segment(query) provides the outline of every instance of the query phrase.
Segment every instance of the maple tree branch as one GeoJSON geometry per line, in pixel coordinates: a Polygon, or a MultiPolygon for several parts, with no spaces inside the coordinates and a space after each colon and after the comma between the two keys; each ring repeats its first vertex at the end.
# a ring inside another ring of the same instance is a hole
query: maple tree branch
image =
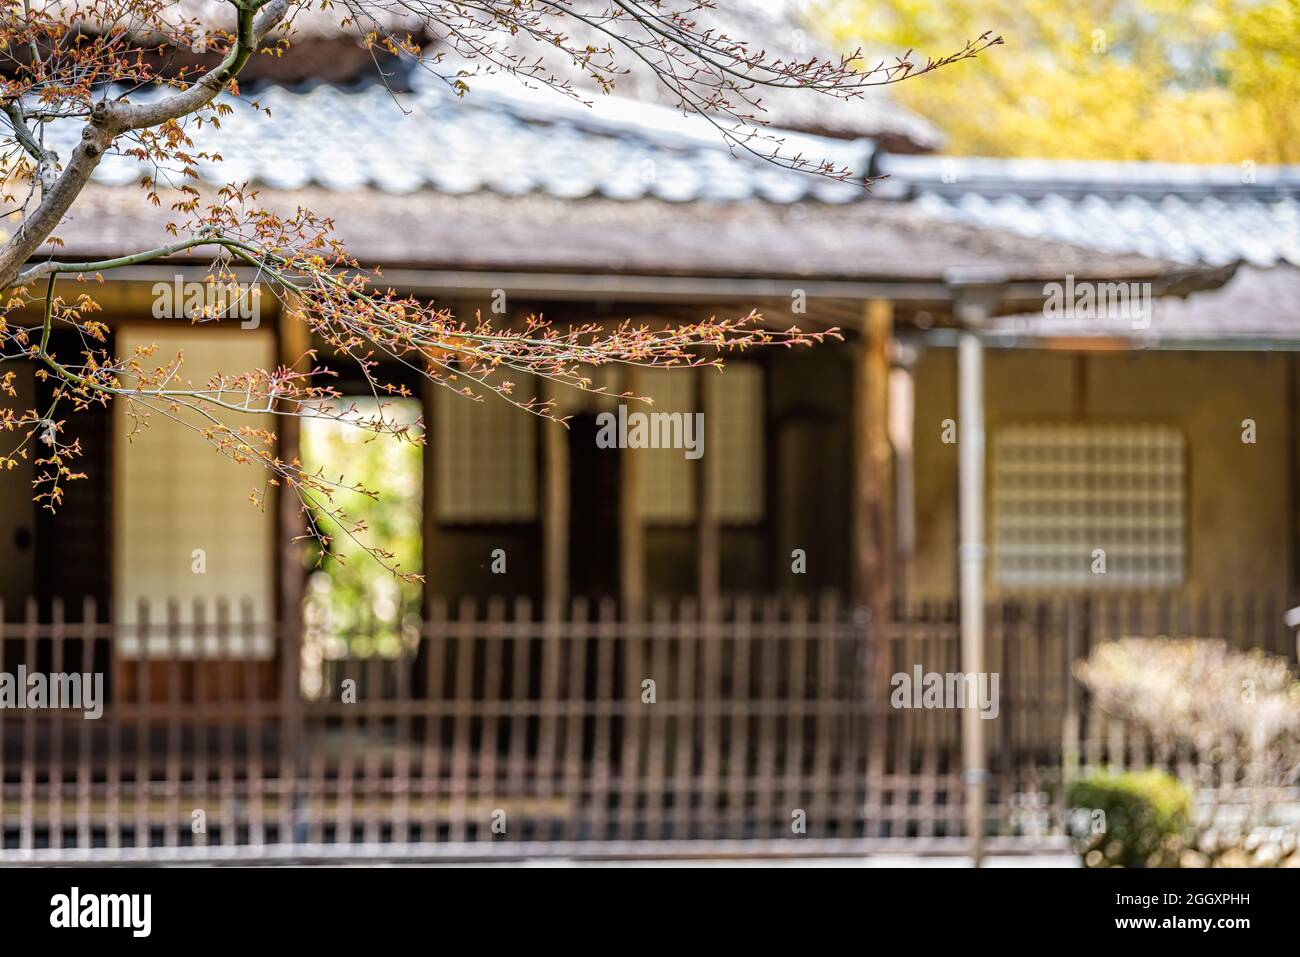
{"type": "Polygon", "coordinates": [[[64,171],[44,194],[38,207],[21,225],[0,253],[0,290],[13,288],[24,264],[48,238],[86,186],[105,152],[122,132],[154,126],[193,113],[210,103],[244,66],[261,41],[283,18],[289,7],[289,0],[232,0],[238,9],[238,30],[235,42],[221,63],[184,91],[155,103],[134,105],[124,101],[98,100],[64,171]]]}
{"type": "Polygon", "coordinates": [[[52,150],[45,149],[35,139],[26,125],[26,117],[23,109],[16,101],[3,104],[3,111],[9,120],[16,140],[35,160],[38,177],[44,184],[43,171],[54,166],[57,162],[57,154],[52,150]]]}
{"type": "Polygon", "coordinates": [[[85,262],[68,262],[48,261],[29,268],[20,274],[16,284],[23,285],[49,276],[63,274],[95,273],[143,263],[206,245],[215,245],[233,249],[244,245],[237,241],[229,239],[218,234],[208,233],[166,245],[110,259],[85,262]]]}

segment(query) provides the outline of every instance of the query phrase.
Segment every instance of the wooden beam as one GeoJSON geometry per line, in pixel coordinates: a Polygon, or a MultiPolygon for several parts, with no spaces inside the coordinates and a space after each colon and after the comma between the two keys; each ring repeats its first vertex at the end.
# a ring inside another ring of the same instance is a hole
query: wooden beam
{"type": "Polygon", "coordinates": [[[892,302],[872,299],[866,305],[863,327],[863,340],[855,353],[853,425],[854,452],[852,593],[855,604],[870,609],[874,621],[882,621],[889,613],[892,594],[891,575],[893,496],[892,484],[893,470],[888,417],[889,347],[893,324],[892,302]]]}

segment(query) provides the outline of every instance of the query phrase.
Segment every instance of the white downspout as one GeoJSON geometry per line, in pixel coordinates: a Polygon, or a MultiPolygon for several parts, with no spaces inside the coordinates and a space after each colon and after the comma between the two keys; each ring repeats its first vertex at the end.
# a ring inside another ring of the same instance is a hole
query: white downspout
{"type": "MultiPolygon", "coordinates": [[[[1002,298],[1000,284],[995,278],[949,278],[953,291],[955,315],[961,326],[958,344],[959,579],[961,664],[963,674],[981,676],[985,673],[985,606],[984,595],[985,533],[985,444],[983,344],[980,328],[1002,298]]],[[[975,868],[983,864],[987,776],[984,720],[977,701],[969,701],[962,712],[962,755],[966,826],[975,868]]]]}

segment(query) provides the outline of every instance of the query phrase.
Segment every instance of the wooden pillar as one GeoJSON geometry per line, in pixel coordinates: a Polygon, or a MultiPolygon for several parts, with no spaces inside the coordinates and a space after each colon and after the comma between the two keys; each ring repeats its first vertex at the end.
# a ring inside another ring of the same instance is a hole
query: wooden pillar
{"type": "Polygon", "coordinates": [[[437,547],[438,543],[437,529],[436,476],[437,423],[435,412],[436,390],[444,388],[426,379],[421,382],[420,395],[424,426],[425,443],[422,458],[421,545],[422,569],[425,579],[422,600],[422,613],[428,611],[428,603],[431,596],[430,588],[437,588],[440,581],[437,547]]]}
{"type": "MultiPolygon", "coordinates": [[[[438,420],[437,407],[440,399],[453,396],[446,386],[433,381],[426,376],[420,383],[420,397],[424,428],[421,529],[422,533],[421,552],[425,584],[422,595],[422,614],[427,618],[432,598],[449,598],[445,566],[448,558],[442,552],[442,541],[438,507],[438,477],[439,431],[444,427],[438,420]]],[[[450,310],[455,316],[472,315],[472,304],[463,300],[450,302],[450,310]]],[[[426,372],[447,376],[447,368],[435,366],[430,360],[424,359],[426,372]]],[[[440,353],[443,361],[454,360],[455,351],[447,350],[440,353]]],[[[454,397],[460,401],[470,401],[459,397],[454,397]]]]}
{"type": "MultiPolygon", "coordinates": [[[[645,531],[637,505],[637,499],[641,476],[641,456],[633,449],[623,449],[619,454],[619,480],[621,487],[619,494],[618,565],[618,577],[624,616],[631,619],[639,617],[645,607],[645,531]]],[[[640,394],[639,377],[635,368],[627,367],[628,384],[624,391],[640,394]]]]}
{"type": "Polygon", "coordinates": [[[865,306],[861,340],[855,350],[853,383],[852,594],[855,620],[861,639],[868,643],[867,698],[872,704],[873,719],[868,727],[867,814],[870,826],[876,823],[873,818],[882,813],[885,793],[885,763],[889,723],[883,702],[888,701],[890,688],[889,672],[891,661],[888,623],[890,596],[890,543],[891,481],[888,405],[889,377],[889,342],[892,332],[892,302],[871,299],[865,306]]]}
{"type": "MultiPolygon", "coordinates": [[[[294,492],[282,486],[277,491],[279,575],[278,603],[280,619],[286,641],[284,647],[287,656],[291,648],[293,660],[281,663],[294,673],[295,691],[301,635],[304,571],[302,542],[297,540],[305,532],[306,524],[300,500],[294,492]]],[[[302,371],[311,360],[304,358],[310,347],[310,330],[298,314],[296,297],[287,294],[277,323],[278,363],[302,371]]],[[[292,462],[300,457],[301,449],[301,420],[293,415],[286,415],[277,418],[278,455],[284,462],[292,462]]]]}
{"type": "MultiPolygon", "coordinates": [[[[543,566],[543,591],[547,608],[563,609],[569,597],[570,504],[569,431],[559,423],[543,419],[539,425],[542,430],[543,566]]],[[[543,380],[544,397],[552,401],[558,398],[557,386],[548,380],[543,380]]]]}
{"type": "Polygon", "coordinates": [[[905,614],[911,581],[916,538],[915,527],[914,424],[915,394],[915,366],[920,353],[916,346],[898,341],[893,353],[893,366],[890,371],[888,405],[890,442],[894,460],[894,567],[892,599],[905,614]]]}
{"type": "MultiPolygon", "coordinates": [[[[307,528],[298,494],[281,484],[276,493],[278,564],[279,677],[282,706],[282,775],[285,780],[294,781],[302,729],[301,684],[302,632],[305,575],[302,536],[307,528]]],[[[299,313],[297,298],[286,291],[283,307],[277,318],[277,342],[278,362],[283,366],[303,370],[311,360],[305,356],[311,346],[309,328],[299,313]]],[[[283,461],[291,463],[300,458],[301,450],[301,420],[292,414],[277,418],[278,457],[283,461]]],[[[293,794],[281,796],[281,829],[291,828],[293,824],[293,794]]]]}
{"type": "Polygon", "coordinates": [[[888,399],[890,369],[889,348],[893,322],[892,302],[872,299],[866,304],[862,341],[855,354],[854,373],[853,434],[854,449],[852,595],[855,604],[870,610],[873,622],[883,622],[889,613],[891,596],[892,512],[892,460],[889,436],[888,399]]]}
{"type": "Polygon", "coordinates": [[[707,618],[716,610],[720,585],[720,537],[716,504],[713,500],[714,491],[709,478],[711,470],[711,455],[715,455],[717,433],[710,406],[707,376],[719,374],[713,369],[697,369],[694,373],[694,409],[703,413],[704,437],[703,456],[693,461],[696,508],[697,586],[700,610],[707,618]]]}
{"type": "MultiPolygon", "coordinates": [[[[1297,499],[1297,483],[1300,478],[1300,417],[1297,413],[1300,401],[1300,361],[1293,351],[1286,356],[1286,377],[1287,413],[1286,426],[1288,430],[1287,473],[1289,477],[1288,516],[1289,542],[1287,575],[1285,581],[1286,591],[1292,600],[1300,600],[1300,503],[1297,499]]],[[[1300,633],[1298,633],[1296,650],[1300,653],[1300,633]]]]}

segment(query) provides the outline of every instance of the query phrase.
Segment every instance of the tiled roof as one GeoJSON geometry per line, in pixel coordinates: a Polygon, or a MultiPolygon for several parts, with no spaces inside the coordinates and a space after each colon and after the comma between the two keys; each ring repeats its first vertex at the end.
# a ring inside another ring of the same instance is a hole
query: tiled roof
{"type": "Polygon", "coordinates": [[[1138,346],[1294,347],[1300,336],[1300,167],[1233,167],[1127,162],[1078,162],[971,158],[882,156],[877,159],[877,170],[889,175],[873,191],[874,202],[892,200],[927,217],[954,224],[970,224],[1010,232],[1026,238],[1064,242],[1114,254],[1132,253],[1194,266],[1244,264],[1223,288],[1155,301],[1149,321],[1139,327],[1127,318],[1067,318],[1038,312],[1000,317],[988,325],[991,342],[1031,345],[1042,340],[1122,340],[1138,346]]]}
{"type": "MultiPolygon", "coordinates": [[[[272,87],[246,95],[272,116],[230,99],[234,114],[222,119],[221,128],[189,126],[197,150],[221,155],[220,162],[202,161],[200,175],[213,184],[248,181],[283,190],[318,185],[337,192],[368,188],[399,195],[429,189],[453,195],[486,190],[508,196],[538,192],[565,199],[597,197],[621,200],[652,198],[673,202],[730,202],[759,199],[778,204],[851,202],[863,196],[862,186],[789,170],[746,155],[734,155],[711,124],[667,107],[601,97],[588,106],[547,91],[527,90],[511,77],[476,79],[472,93],[459,98],[443,83],[431,79],[411,94],[393,94],[377,83],[349,90],[327,85],[295,89],[272,87]]],[[[873,149],[870,140],[851,141],[786,133],[783,153],[833,161],[861,173],[873,149]]],[[[137,181],[146,169],[131,157],[106,156],[94,176],[101,184],[124,185],[137,181]]],[[[79,124],[70,121],[51,125],[52,144],[65,158],[75,143],[79,124]]]]}
{"type": "Polygon", "coordinates": [[[1212,344],[1216,347],[1258,348],[1286,344],[1291,348],[1300,343],[1300,269],[1285,265],[1264,269],[1245,266],[1222,288],[1198,292],[1186,298],[1164,298],[1152,302],[1150,319],[1137,326],[1129,318],[1115,317],[1069,318],[1045,316],[1041,313],[999,317],[988,324],[991,342],[1012,345],[1023,339],[1027,345],[1044,338],[1075,340],[1123,340],[1138,346],[1151,345],[1196,347],[1212,344]]]}
{"type": "MultiPolygon", "coordinates": [[[[376,84],[351,89],[270,87],[246,94],[272,116],[237,101],[219,130],[190,124],[196,150],[221,154],[200,164],[201,178],[212,184],[247,181],[259,185],[268,204],[302,202],[336,221],[354,253],[365,262],[426,268],[527,269],[747,276],[941,280],[948,267],[998,267],[1012,278],[1030,281],[1065,276],[1152,277],[1179,266],[1162,248],[1186,252],[1187,240],[1164,244],[1110,242],[1103,225],[1085,230],[1073,205],[1101,205],[1098,216],[1115,218],[1110,203],[1131,213],[1133,235],[1151,233],[1149,203],[1184,202],[1201,215],[1233,203],[1267,202],[1215,182],[1210,197],[1156,196],[1158,176],[1145,197],[1080,195],[1063,199],[1046,186],[1064,178],[1060,164],[1049,164],[1057,179],[1030,176],[1003,162],[882,157],[892,176],[869,193],[860,185],[788,170],[730,150],[709,122],[660,105],[597,97],[592,107],[503,78],[481,81],[463,98],[433,80],[397,96],[376,84]],[[949,164],[973,177],[976,163],[984,163],[980,191],[953,193],[949,164]],[[1041,195],[1014,192],[1021,181],[1037,183],[1041,195]],[[1051,203],[1066,204],[1069,223],[1058,223],[1051,203]]],[[[109,193],[74,207],[74,220],[58,230],[70,249],[112,253],[111,244],[154,232],[158,215],[135,212],[139,194],[126,188],[147,171],[129,156],[106,156],[94,179],[109,193]]],[[[865,171],[872,159],[872,142],[788,134],[786,150],[865,171]]],[[[66,156],[79,124],[51,124],[56,147],[66,156]]],[[[1260,170],[1260,187],[1280,194],[1290,187],[1281,172],[1260,170]]],[[[1232,250],[1181,260],[1200,266],[1237,260],[1232,250]]],[[[1283,224],[1294,200],[1276,200],[1283,224]]],[[[1196,226],[1212,240],[1213,228],[1196,226]]]]}
{"type": "MultiPolygon", "coordinates": [[[[1300,167],[1261,167],[1246,177],[1242,168],[1138,163],[1083,163],[877,154],[874,171],[889,174],[868,193],[861,186],[785,169],[730,149],[708,121],[659,105],[603,96],[588,105],[502,77],[478,79],[469,95],[457,98],[445,84],[429,79],[409,94],[393,94],[377,83],[351,89],[269,87],[250,95],[271,117],[235,100],[220,130],[194,128],[195,147],[224,157],[201,165],[201,173],[211,184],[248,181],[283,191],[317,186],[334,191],[369,189],[401,195],[430,189],[453,196],[483,191],[509,196],[539,193],[562,199],[660,200],[677,203],[723,203],[759,200],[776,205],[900,200],[925,218],[1185,264],[1300,264],[1300,167]]],[[[784,152],[825,159],[863,173],[871,160],[873,142],[784,133],[784,152]]],[[[99,183],[130,184],[145,171],[133,158],[110,155],[95,173],[99,183]]],[[[78,134],[77,123],[51,124],[53,144],[66,156],[78,134]]]]}
{"type": "MultiPolygon", "coordinates": [[[[848,100],[801,90],[763,89],[758,113],[770,126],[850,139],[875,137],[890,148],[908,152],[933,150],[942,147],[943,137],[933,124],[895,102],[886,87],[866,87],[848,100]]],[[[802,62],[813,56],[834,61],[838,52],[820,46],[813,11],[801,0],[730,0],[697,9],[693,0],[680,0],[666,5],[660,12],[680,11],[696,23],[698,31],[743,42],[751,51],[763,51],[768,61],[802,62]]],[[[318,4],[296,8],[292,16],[293,40],[309,42],[291,47],[286,57],[321,57],[322,46],[310,47],[310,41],[358,42],[370,31],[382,29],[398,35],[412,34],[424,40],[426,51],[445,58],[433,68],[443,75],[453,75],[462,65],[476,71],[489,65],[483,60],[467,62],[427,29],[418,4],[392,2],[367,6],[363,17],[343,3],[324,9],[318,4]]],[[[637,55],[616,47],[614,59],[621,71],[608,98],[620,103],[647,102],[676,108],[676,96],[637,55]]],[[[532,37],[500,35],[492,37],[495,46],[530,63],[544,57],[548,73],[593,97],[601,92],[587,70],[562,55],[552,55],[532,37]]],[[[180,0],[161,12],[169,21],[194,20],[213,25],[234,25],[234,10],[226,0],[180,0]]],[[[597,50],[611,44],[610,35],[569,15],[551,17],[554,29],[562,31],[574,45],[589,44],[597,50]]],[[[637,27],[625,18],[626,35],[640,37],[637,27]]],[[[366,75],[374,78],[373,64],[366,75]]]]}
{"type": "MultiPolygon", "coordinates": [[[[746,202],[686,203],[647,198],[629,202],[595,197],[575,201],[540,192],[512,196],[487,191],[453,194],[428,189],[400,195],[368,188],[343,193],[312,187],[296,190],[261,189],[259,203],[290,214],[299,205],[331,217],[350,252],[364,263],[416,270],[498,270],[512,272],[760,278],[799,287],[802,280],[942,283],[949,269],[1003,270],[1009,278],[1038,284],[1070,274],[1095,278],[1149,278],[1164,275],[1173,265],[1138,256],[1108,254],[1065,244],[1028,240],[1004,232],[930,220],[905,205],[746,202]]],[[[145,202],[136,189],[95,185],[82,196],[58,234],[66,245],[59,255],[82,258],[116,255],[127,250],[169,241],[165,226],[174,214],[145,202]]]]}
{"type": "Polygon", "coordinates": [[[926,215],[946,221],[1003,229],[1028,237],[1080,244],[1115,253],[1134,253],[1189,264],[1223,265],[1240,261],[1261,268],[1283,263],[1300,266],[1300,167],[1226,167],[1130,162],[1079,162],[891,155],[879,157],[877,168],[890,177],[876,185],[873,197],[907,201],[926,215]]]}

